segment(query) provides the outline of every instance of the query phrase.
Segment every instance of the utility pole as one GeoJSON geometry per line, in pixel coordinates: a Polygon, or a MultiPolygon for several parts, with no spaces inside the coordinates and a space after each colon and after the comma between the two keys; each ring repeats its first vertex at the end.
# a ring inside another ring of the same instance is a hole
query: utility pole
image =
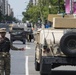
{"type": "Polygon", "coordinates": [[[70,14],[73,14],[73,0],[70,0],[70,14]]]}
{"type": "Polygon", "coordinates": [[[39,0],[38,5],[39,3],[39,9],[40,17],[42,21],[42,28],[44,24],[44,20],[42,11],[43,5],[42,4],[42,0],[39,0]]]}
{"type": "Polygon", "coordinates": [[[60,0],[58,0],[58,15],[60,12],[60,0]]]}

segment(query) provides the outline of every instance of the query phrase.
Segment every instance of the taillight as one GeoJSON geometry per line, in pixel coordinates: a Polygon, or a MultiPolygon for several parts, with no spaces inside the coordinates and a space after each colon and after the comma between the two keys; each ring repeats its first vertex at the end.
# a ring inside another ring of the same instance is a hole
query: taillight
{"type": "Polygon", "coordinates": [[[50,50],[46,45],[44,46],[43,47],[44,50],[43,53],[47,52],[48,54],[50,51],[50,50]]]}
{"type": "Polygon", "coordinates": [[[48,47],[46,50],[49,54],[50,50],[48,47]]]}
{"type": "Polygon", "coordinates": [[[43,49],[47,49],[47,45],[45,45],[44,44],[43,49]]]}

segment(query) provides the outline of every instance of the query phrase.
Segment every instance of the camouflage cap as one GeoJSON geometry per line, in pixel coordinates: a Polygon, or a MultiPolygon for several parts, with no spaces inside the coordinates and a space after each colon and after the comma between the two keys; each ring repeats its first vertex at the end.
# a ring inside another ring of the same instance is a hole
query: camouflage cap
{"type": "Polygon", "coordinates": [[[0,28],[0,32],[6,32],[6,28],[0,28]]]}

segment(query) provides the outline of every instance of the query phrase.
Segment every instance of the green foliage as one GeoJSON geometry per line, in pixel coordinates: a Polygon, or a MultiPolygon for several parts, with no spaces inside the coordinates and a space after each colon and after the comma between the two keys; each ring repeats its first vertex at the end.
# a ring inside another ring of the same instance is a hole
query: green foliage
{"type": "Polygon", "coordinates": [[[64,0],[50,0],[51,6],[52,6],[51,10],[53,11],[52,14],[54,14],[58,13],[59,10],[60,13],[64,12],[65,8],[64,5],[64,0]]]}
{"type": "Polygon", "coordinates": [[[63,7],[64,9],[64,0],[37,0],[39,1],[37,5],[34,5],[31,3],[28,4],[27,9],[26,11],[22,13],[24,17],[23,20],[23,22],[27,22],[25,21],[28,20],[32,22],[33,22],[33,23],[38,21],[38,17],[39,18],[43,21],[46,20],[49,13],[49,5],[51,5],[50,12],[50,14],[57,14],[59,9],[60,12],[64,12],[63,7]],[[59,1],[60,1],[60,2],[59,3],[59,1]],[[60,4],[60,5],[59,6],[59,4],[60,4]]]}
{"type": "Polygon", "coordinates": [[[23,12],[24,17],[23,20],[24,21],[28,20],[33,22],[37,21],[38,16],[39,12],[38,7],[34,6],[30,7],[26,12],[23,12]]]}
{"type": "Polygon", "coordinates": [[[16,18],[15,18],[11,16],[5,15],[4,18],[5,21],[10,21],[8,22],[16,21],[16,18]]]}

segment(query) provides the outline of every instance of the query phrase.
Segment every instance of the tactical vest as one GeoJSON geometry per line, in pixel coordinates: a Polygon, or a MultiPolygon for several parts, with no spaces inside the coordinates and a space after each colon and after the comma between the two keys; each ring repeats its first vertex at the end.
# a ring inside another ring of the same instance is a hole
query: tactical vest
{"type": "Polygon", "coordinates": [[[9,52],[10,48],[10,43],[9,39],[5,37],[4,41],[1,43],[0,44],[0,52],[9,52]]]}
{"type": "Polygon", "coordinates": [[[27,27],[30,27],[31,29],[31,24],[29,23],[28,22],[27,27]]]}

